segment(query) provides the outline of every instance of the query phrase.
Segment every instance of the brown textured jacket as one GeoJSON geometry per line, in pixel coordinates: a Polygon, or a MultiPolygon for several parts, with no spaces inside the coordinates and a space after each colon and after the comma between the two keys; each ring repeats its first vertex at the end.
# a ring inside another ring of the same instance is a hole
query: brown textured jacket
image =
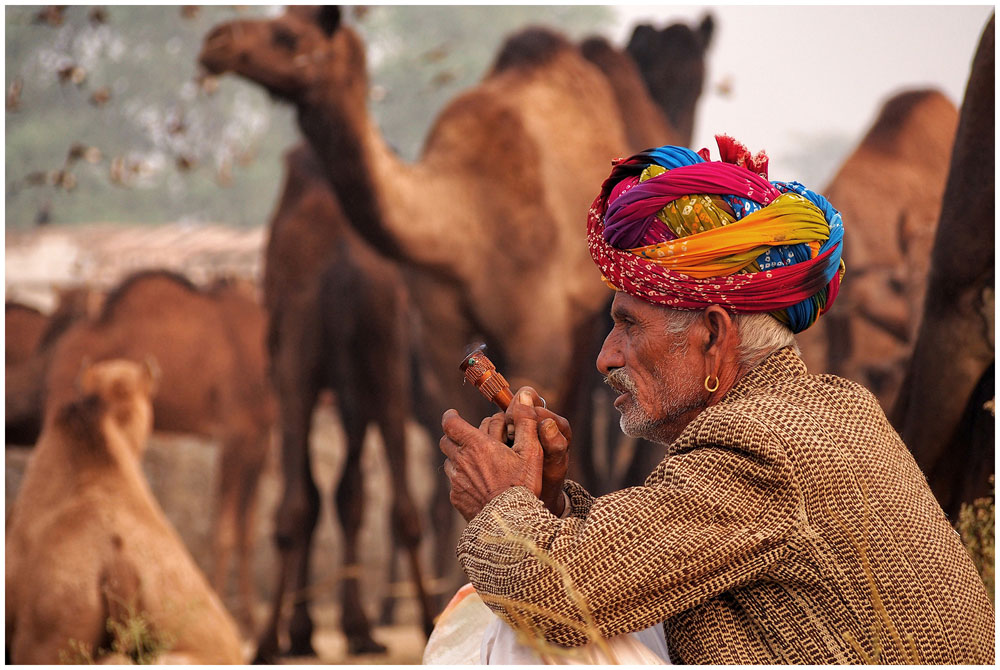
{"type": "Polygon", "coordinates": [[[504,537],[505,529],[531,541],[560,564],[606,638],[663,622],[673,662],[727,664],[766,663],[994,663],[994,611],[977,572],[910,455],[871,394],[858,384],[830,375],[810,375],[794,350],[782,349],[751,370],[725,397],[693,420],[644,484],[594,499],[576,483],[566,482],[572,508],[568,519],[557,519],[524,487],[511,488],[490,502],[463,533],[457,552],[470,581],[496,612],[514,624],[497,597],[550,641],[571,647],[588,641],[580,631],[557,617],[583,619],[558,572],[504,537]]]}

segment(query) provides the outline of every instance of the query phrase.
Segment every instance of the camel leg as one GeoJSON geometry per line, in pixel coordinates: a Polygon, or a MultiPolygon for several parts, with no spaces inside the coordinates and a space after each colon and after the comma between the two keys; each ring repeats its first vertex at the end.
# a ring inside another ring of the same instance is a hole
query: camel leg
{"type": "Polygon", "coordinates": [[[349,654],[385,653],[386,648],[371,637],[370,625],[361,601],[359,588],[360,568],[358,561],[357,541],[364,510],[364,496],[361,463],[362,449],[367,421],[344,403],[343,420],[347,441],[347,453],[344,468],[335,496],[335,503],[343,534],[344,546],[341,625],[348,642],[349,654]]]}
{"type": "Polygon", "coordinates": [[[385,416],[380,424],[390,469],[392,492],[392,513],[394,546],[402,546],[406,552],[408,557],[413,581],[421,610],[425,634],[429,636],[434,624],[434,614],[425,583],[425,574],[421,567],[419,548],[422,535],[421,522],[409,488],[406,446],[405,417],[401,415],[385,416]]]}
{"type": "MultiPolygon", "coordinates": [[[[391,590],[383,597],[379,617],[379,626],[388,626],[393,624],[395,619],[395,609],[396,599],[391,590]]],[[[394,539],[392,550],[392,554],[389,564],[389,571],[387,579],[388,584],[392,585],[396,583],[399,577],[398,562],[398,548],[394,539]]]]}
{"type": "MultiPolygon", "coordinates": [[[[276,515],[275,540],[279,555],[278,585],[274,597],[268,623],[258,639],[258,646],[254,663],[274,664],[279,651],[278,634],[286,589],[293,570],[295,571],[295,589],[301,592],[308,583],[308,556],[313,534],[319,515],[319,494],[312,476],[308,451],[308,437],[318,390],[312,389],[307,392],[291,387],[284,389],[278,384],[282,431],[281,456],[284,490],[276,515]]],[[[312,625],[304,599],[299,593],[293,593],[297,600],[289,634],[293,652],[312,653],[311,641],[312,625]]]]}
{"type": "MultiPolygon", "coordinates": [[[[289,656],[315,656],[316,654],[311,642],[314,627],[308,607],[309,567],[313,537],[319,514],[320,502],[319,493],[314,481],[307,461],[307,487],[306,496],[308,504],[305,510],[297,509],[288,515],[285,522],[290,524],[283,529],[279,528],[278,533],[286,535],[288,539],[300,543],[290,551],[295,578],[293,597],[293,612],[289,624],[289,656]]],[[[279,525],[283,515],[279,512],[279,525]]]]}
{"type": "Polygon", "coordinates": [[[212,532],[213,570],[212,575],[212,587],[225,602],[226,598],[230,559],[236,543],[240,484],[242,467],[240,451],[245,445],[241,439],[228,436],[222,440],[221,453],[219,458],[218,479],[216,498],[217,502],[212,532]]]}
{"type": "Polygon", "coordinates": [[[236,526],[237,536],[238,585],[241,607],[241,624],[251,631],[255,629],[254,609],[256,601],[256,593],[253,585],[252,562],[256,532],[257,492],[261,476],[265,467],[270,439],[270,432],[266,430],[247,443],[254,446],[254,458],[244,462],[244,473],[240,480],[238,514],[236,526]]]}

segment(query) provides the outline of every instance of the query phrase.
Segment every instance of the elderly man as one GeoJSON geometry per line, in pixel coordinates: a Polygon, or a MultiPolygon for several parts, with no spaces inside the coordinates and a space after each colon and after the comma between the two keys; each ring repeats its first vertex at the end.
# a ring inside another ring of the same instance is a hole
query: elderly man
{"type": "Polygon", "coordinates": [[[834,301],[842,274],[843,226],[839,215],[823,197],[794,182],[767,182],[767,157],[753,156],[731,138],[719,137],[721,162],[679,147],[660,147],[616,164],[590,212],[588,246],[607,283],[617,291],[611,308],[614,324],[596,363],[616,391],[623,432],[669,445],[667,455],[642,486],[595,498],[565,476],[571,427],[542,405],[531,388],[520,389],[506,415],[487,416],[477,429],[450,410],[443,416],[445,471],[452,482],[452,502],[469,522],[457,549],[463,568],[485,603],[514,627],[562,646],[587,644],[589,628],[608,638],[663,623],[672,660],[687,663],[994,663],[994,611],[978,574],[912,458],[868,390],[831,375],[807,375],[793,335],[810,325],[834,301]],[[513,449],[503,443],[506,423],[515,426],[513,449]]]}

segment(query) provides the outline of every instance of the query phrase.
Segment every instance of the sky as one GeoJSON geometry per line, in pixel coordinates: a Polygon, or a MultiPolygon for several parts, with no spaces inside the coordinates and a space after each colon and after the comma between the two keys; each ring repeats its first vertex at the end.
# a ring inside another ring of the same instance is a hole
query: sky
{"type": "Polygon", "coordinates": [[[717,159],[716,133],[728,133],[743,142],[753,153],[763,148],[771,158],[770,179],[797,179],[814,188],[824,188],[835,171],[866,133],[886,100],[904,90],[935,87],[960,107],[976,46],[994,5],[940,6],[927,5],[909,6],[633,6],[621,5],[616,7],[622,21],[608,37],[616,44],[625,45],[636,23],[648,22],[659,28],[680,20],[694,26],[710,11],[715,19],[715,31],[709,50],[705,89],[696,116],[694,148],[709,147],[717,159]],[[722,83],[728,83],[729,95],[718,92],[722,83]]]}

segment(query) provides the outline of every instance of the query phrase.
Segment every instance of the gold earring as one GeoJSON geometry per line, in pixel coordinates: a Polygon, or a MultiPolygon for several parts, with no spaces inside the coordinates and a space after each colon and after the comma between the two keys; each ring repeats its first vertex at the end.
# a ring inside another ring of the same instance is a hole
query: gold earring
{"type": "Polygon", "coordinates": [[[711,393],[715,392],[719,388],[720,380],[716,375],[716,380],[713,387],[709,387],[709,380],[711,377],[711,375],[707,375],[704,381],[704,386],[707,391],[711,393]]]}

